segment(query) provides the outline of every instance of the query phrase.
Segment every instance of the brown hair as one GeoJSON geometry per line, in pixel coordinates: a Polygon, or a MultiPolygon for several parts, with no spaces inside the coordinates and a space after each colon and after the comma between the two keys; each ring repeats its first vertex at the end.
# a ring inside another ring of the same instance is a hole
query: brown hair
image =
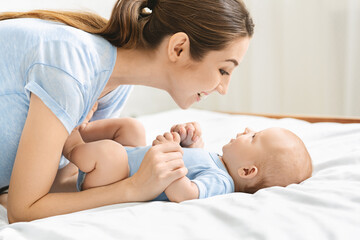
{"type": "Polygon", "coordinates": [[[16,18],[38,18],[48,20],[61,22],[90,33],[97,34],[103,37],[115,46],[123,48],[156,48],[166,36],[169,36],[178,32],[185,32],[188,36],[190,40],[190,48],[191,56],[196,60],[200,60],[209,50],[220,50],[224,48],[232,41],[240,37],[251,37],[253,34],[254,25],[249,13],[244,4],[241,0],[203,0],[199,1],[189,0],[158,0],[150,14],[143,13],[143,9],[148,5],[148,0],[118,0],[113,9],[110,19],[107,20],[95,14],[78,12],[55,11],[37,10],[28,12],[16,13],[12,12],[0,14],[0,20],[16,18]]]}

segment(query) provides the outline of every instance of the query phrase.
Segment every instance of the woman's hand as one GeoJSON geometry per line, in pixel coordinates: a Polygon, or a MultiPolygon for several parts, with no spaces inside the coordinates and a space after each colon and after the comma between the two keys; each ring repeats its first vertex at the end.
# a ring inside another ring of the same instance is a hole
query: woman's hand
{"type": "Polygon", "coordinates": [[[151,147],[145,155],[138,171],[130,178],[133,185],[133,190],[136,194],[135,198],[144,201],[152,200],[160,194],[173,182],[185,176],[188,170],[185,166],[182,158],[183,154],[183,150],[179,144],[175,142],[168,141],[168,142],[151,147]]]}
{"type": "Polygon", "coordinates": [[[178,124],[173,126],[170,131],[178,133],[180,137],[180,144],[182,147],[193,148],[203,148],[204,144],[202,138],[202,132],[199,123],[195,122],[191,122],[183,124],[178,124]]]}

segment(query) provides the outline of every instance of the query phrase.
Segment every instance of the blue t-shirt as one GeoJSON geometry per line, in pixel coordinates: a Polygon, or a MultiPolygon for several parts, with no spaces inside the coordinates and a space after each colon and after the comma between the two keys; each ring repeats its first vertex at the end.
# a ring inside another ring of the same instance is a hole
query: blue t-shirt
{"type": "MultiPolygon", "coordinates": [[[[188,170],[187,177],[198,186],[199,192],[199,199],[206,198],[213,196],[234,192],[234,182],[219,157],[216,153],[211,153],[200,148],[183,148],[184,153],[183,158],[184,163],[188,170]]],[[[139,147],[133,148],[129,147],[125,147],[128,155],[128,162],[130,170],[130,176],[134,175],[138,170],[145,155],[151,146],[139,147]]],[[[158,200],[167,201],[168,199],[164,192],[153,200],[158,200]]]]}
{"type": "MultiPolygon", "coordinates": [[[[8,185],[19,141],[28,112],[30,93],[37,95],[44,103],[58,118],[69,133],[83,121],[92,107],[98,99],[108,80],[114,67],[116,59],[116,48],[103,38],[60,23],[36,19],[14,19],[0,21],[0,187],[8,185]]],[[[91,120],[114,117],[118,115],[133,86],[124,85],[119,87],[99,100],[98,109],[91,120]]],[[[65,166],[66,162],[62,157],[61,166],[65,166]]]]}

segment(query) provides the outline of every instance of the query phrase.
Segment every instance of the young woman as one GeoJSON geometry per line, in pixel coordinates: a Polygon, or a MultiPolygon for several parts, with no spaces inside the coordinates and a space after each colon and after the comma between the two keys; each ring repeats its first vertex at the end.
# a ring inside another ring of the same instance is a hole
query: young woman
{"type": "MultiPolygon", "coordinates": [[[[9,222],[26,221],[112,204],[133,201],[146,201],[154,198],[170,184],[187,173],[183,163],[177,159],[181,150],[176,144],[164,144],[147,154],[136,175],[113,184],[80,192],[54,193],[50,191],[59,167],[63,168],[67,164],[62,155],[62,150],[69,133],[83,122],[97,101],[98,106],[91,120],[96,120],[117,116],[131,90],[131,85],[146,85],[167,91],[180,108],[186,109],[204,96],[216,91],[222,94],[226,93],[232,71],[241,61],[248,47],[253,31],[253,22],[241,0],[204,0],[200,1],[186,0],[118,0],[108,21],[96,15],[85,13],[40,11],[21,13],[0,13],[0,188],[9,187],[7,206],[9,222]]],[[[116,138],[121,143],[121,133],[116,138]]]]}

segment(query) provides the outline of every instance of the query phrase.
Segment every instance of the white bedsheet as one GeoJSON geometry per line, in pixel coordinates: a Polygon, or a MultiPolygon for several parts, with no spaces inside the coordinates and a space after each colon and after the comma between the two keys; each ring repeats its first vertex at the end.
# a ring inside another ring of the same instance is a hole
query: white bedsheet
{"type": "Polygon", "coordinates": [[[317,123],[313,124],[293,119],[278,120],[258,117],[230,115],[192,109],[187,111],[175,110],[139,118],[146,125],[148,145],[159,134],[169,130],[170,126],[176,123],[191,121],[198,121],[202,126],[206,149],[221,153],[222,146],[247,126],[257,130],[274,126],[280,126],[290,129],[301,137],[307,146],[313,159],[314,170],[313,177],[298,185],[291,185],[285,188],[276,187],[260,190],[256,194],[234,193],[201,200],[187,201],[179,204],[166,202],[132,203],[112,205],[80,212],[24,223],[18,223],[9,225],[4,222],[5,215],[0,208],[0,239],[196,239],[326,239],[360,239],[360,124],[317,123]]]}

